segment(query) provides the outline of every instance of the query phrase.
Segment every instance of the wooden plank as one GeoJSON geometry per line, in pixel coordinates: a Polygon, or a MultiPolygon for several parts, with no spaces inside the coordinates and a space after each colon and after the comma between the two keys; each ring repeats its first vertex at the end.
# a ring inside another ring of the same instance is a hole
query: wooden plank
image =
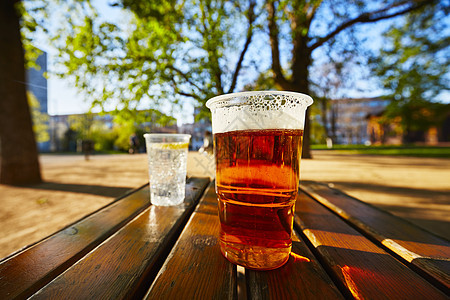
{"type": "Polygon", "coordinates": [[[345,299],[342,295],[303,241],[299,239],[297,235],[293,235],[293,244],[291,256],[289,260],[285,265],[278,269],[263,272],[250,270],[245,271],[249,299],[345,299]]]}
{"type": "Polygon", "coordinates": [[[317,202],[301,192],[296,205],[296,213],[295,224],[299,227],[315,249],[316,253],[321,259],[323,265],[327,267],[336,283],[347,296],[361,299],[449,299],[442,292],[416,273],[370,241],[334,214],[317,202]]]}
{"type": "Polygon", "coordinates": [[[351,197],[335,189],[330,188],[324,184],[313,183],[302,183],[301,188],[324,205],[352,224],[367,235],[374,239],[423,272],[429,278],[443,290],[449,293],[450,287],[450,242],[433,235],[426,231],[402,219],[368,204],[351,197]]]}
{"type": "Polygon", "coordinates": [[[147,294],[145,299],[235,299],[237,295],[236,268],[221,255],[218,242],[219,222],[217,214],[217,200],[213,184],[211,184],[207,192],[180,237],[147,294]]]}
{"type": "MultiPolygon", "coordinates": [[[[209,179],[191,179],[188,183],[186,189],[186,199],[184,205],[165,207],[151,206],[118,231],[107,240],[30,298],[34,299],[111,299],[134,298],[142,297],[162,264],[167,254],[187,221],[204,190],[209,183],[209,179]]],[[[148,194],[144,195],[139,196],[148,198],[148,194]]]]}
{"type": "Polygon", "coordinates": [[[142,188],[113,203],[71,225],[38,243],[31,246],[2,261],[0,265],[0,299],[24,298],[30,295],[49,282],[55,277],[98,245],[124,224],[141,212],[150,205],[148,188],[142,188]]]}

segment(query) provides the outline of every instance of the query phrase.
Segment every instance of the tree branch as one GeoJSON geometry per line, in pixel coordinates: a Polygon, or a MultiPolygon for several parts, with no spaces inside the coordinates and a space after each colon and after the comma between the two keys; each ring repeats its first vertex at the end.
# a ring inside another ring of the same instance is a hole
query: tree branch
{"type": "Polygon", "coordinates": [[[181,91],[177,83],[174,78],[171,79],[172,83],[172,86],[174,90],[175,93],[179,95],[192,98],[200,102],[201,102],[202,99],[198,93],[189,93],[181,91]]]}
{"type": "Polygon", "coordinates": [[[220,95],[224,93],[222,81],[222,71],[219,64],[219,55],[217,52],[217,48],[215,44],[211,44],[211,33],[215,28],[214,24],[211,26],[207,26],[208,21],[212,22],[210,15],[209,16],[206,14],[212,11],[211,5],[207,5],[205,12],[205,7],[201,6],[202,20],[203,29],[204,31],[202,32],[205,45],[204,50],[206,50],[208,54],[208,63],[211,75],[215,80],[217,90],[220,95]]]}
{"type": "Polygon", "coordinates": [[[279,35],[278,27],[276,21],[276,11],[275,0],[267,2],[268,20],[268,25],[270,42],[272,57],[272,70],[275,76],[275,82],[280,84],[282,86],[288,85],[288,81],[284,76],[282,70],[280,60],[279,42],[278,33],[279,35]]]}
{"type": "MultiPolygon", "coordinates": [[[[205,94],[205,90],[204,90],[200,87],[194,82],[189,77],[186,73],[183,72],[179,69],[172,65],[167,65],[167,68],[173,71],[179,75],[189,84],[193,86],[200,91],[204,92],[205,94]]],[[[172,79],[173,81],[173,76],[172,79]]]]}
{"type": "Polygon", "coordinates": [[[348,20],[338,26],[335,30],[331,32],[327,35],[319,39],[313,44],[309,47],[311,52],[315,49],[321,46],[326,42],[347,28],[358,23],[371,23],[376,22],[380,20],[387,19],[402,15],[407,13],[418,9],[424,6],[432,4],[438,1],[434,0],[423,0],[409,1],[405,0],[405,1],[398,2],[381,9],[366,13],[363,13],[354,19],[348,20]],[[408,3],[412,3],[409,6],[399,11],[395,12],[389,14],[388,12],[394,8],[408,4],[408,3]]]}
{"type": "Polygon", "coordinates": [[[320,2],[316,2],[313,4],[311,4],[307,6],[305,6],[305,11],[306,19],[309,20],[309,24],[308,24],[309,26],[316,12],[320,5],[320,2]]]}
{"type": "Polygon", "coordinates": [[[253,34],[253,24],[256,18],[254,11],[255,6],[256,2],[252,0],[250,0],[249,3],[249,8],[247,16],[248,22],[248,27],[246,41],[242,50],[238,61],[233,75],[232,82],[229,88],[228,93],[232,93],[234,90],[236,86],[237,80],[240,70],[242,67],[243,60],[251,42],[253,34]]]}

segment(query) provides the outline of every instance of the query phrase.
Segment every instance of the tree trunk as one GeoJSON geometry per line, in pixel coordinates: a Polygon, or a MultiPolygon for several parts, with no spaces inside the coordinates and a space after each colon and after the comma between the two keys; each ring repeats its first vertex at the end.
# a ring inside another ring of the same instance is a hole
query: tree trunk
{"type": "Polygon", "coordinates": [[[302,158],[311,159],[312,157],[312,155],[310,149],[310,124],[310,117],[309,108],[306,113],[305,120],[305,124],[303,140],[302,154],[302,158]]]}
{"type": "MultiPolygon", "coordinates": [[[[295,73],[293,69],[293,73],[292,82],[292,91],[303,93],[308,95],[310,94],[309,85],[309,74],[308,67],[311,62],[309,52],[305,49],[307,49],[305,44],[299,53],[293,53],[296,58],[295,69],[295,73]]],[[[306,158],[308,159],[312,158],[310,147],[310,108],[306,112],[305,121],[305,125],[303,139],[302,158],[306,158]]]]}
{"type": "MultiPolygon", "coordinates": [[[[282,90],[309,94],[309,88],[308,67],[311,63],[311,53],[306,43],[307,39],[298,28],[309,28],[309,22],[306,18],[295,16],[291,21],[291,27],[296,36],[293,39],[293,53],[291,71],[291,78],[286,78],[283,72],[280,57],[279,30],[277,22],[277,4],[273,1],[268,1],[266,7],[268,14],[268,27],[271,50],[272,58],[272,64],[271,68],[273,72],[274,76],[275,85],[282,90]]],[[[302,158],[312,158],[310,147],[310,129],[309,110],[307,110],[305,118],[305,125],[303,139],[302,158]]]]}
{"type": "Polygon", "coordinates": [[[336,126],[337,117],[338,111],[336,105],[336,103],[331,103],[331,111],[330,109],[331,115],[330,125],[331,129],[331,136],[333,143],[337,143],[336,126]]]}
{"type": "Polygon", "coordinates": [[[0,8],[0,122],[0,183],[5,184],[28,184],[41,182],[41,176],[36,142],[32,127],[32,122],[26,94],[24,59],[24,52],[21,40],[20,27],[20,17],[14,6],[20,1],[1,1],[0,8]]]}
{"type": "Polygon", "coordinates": [[[322,98],[321,98],[319,102],[321,107],[321,112],[322,124],[324,128],[325,134],[325,135],[327,138],[331,137],[330,131],[329,128],[330,128],[328,118],[328,110],[327,105],[328,99],[324,97],[322,98]]]}

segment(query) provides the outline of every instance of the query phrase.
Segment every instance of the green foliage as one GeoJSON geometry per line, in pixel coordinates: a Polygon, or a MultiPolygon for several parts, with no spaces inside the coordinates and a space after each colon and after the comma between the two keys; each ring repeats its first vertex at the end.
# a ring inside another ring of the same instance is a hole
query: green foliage
{"type": "MultiPolygon", "coordinates": [[[[247,48],[240,45],[239,41],[246,37],[250,40],[255,20],[253,1],[216,1],[202,0],[180,1],[117,1],[114,6],[126,13],[126,18],[115,24],[101,19],[89,1],[60,1],[54,0],[62,10],[69,12],[70,18],[64,22],[58,22],[55,18],[52,43],[60,50],[57,62],[59,75],[73,80],[74,84],[82,90],[92,103],[92,108],[104,108],[114,105],[118,108],[115,112],[125,109],[133,110],[144,107],[160,110],[168,105],[180,105],[187,98],[195,99],[198,104],[204,104],[211,96],[235,90],[239,72],[245,63],[239,59],[236,63],[236,57],[244,57],[247,48]]],[[[209,112],[204,111],[203,117],[208,117],[209,112]]]]}
{"type": "Polygon", "coordinates": [[[36,140],[38,142],[44,142],[49,141],[50,138],[48,132],[48,122],[49,118],[47,114],[42,113],[40,110],[40,106],[39,102],[32,92],[27,91],[27,95],[29,107],[30,107],[33,125],[33,130],[35,134],[36,140]]]}
{"type": "Polygon", "coordinates": [[[129,139],[132,134],[136,133],[140,139],[141,145],[144,145],[143,134],[147,132],[153,132],[157,130],[161,127],[171,126],[176,125],[176,119],[166,115],[156,110],[138,110],[122,109],[114,112],[95,114],[91,113],[87,114],[73,115],[69,117],[69,121],[70,129],[76,132],[76,139],[81,140],[91,140],[94,142],[96,151],[108,151],[113,150],[128,151],[129,145],[129,139]]]}
{"type": "MultiPolygon", "coordinates": [[[[450,158],[450,147],[417,146],[375,146],[353,145],[333,145],[333,149],[331,151],[343,154],[352,154],[375,155],[403,156],[422,157],[429,157],[450,158]]],[[[314,150],[322,150],[329,151],[326,145],[313,145],[311,148],[314,150]]]]}
{"type": "Polygon", "coordinates": [[[79,142],[86,140],[90,140],[94,142],[94,151],[106,151],[113,150],[115,142],[117,138],[117,133],[107,127],[104,122],[96,119],[94,114],[81,114],[79,115],[74,115],[70,116],[68,122],[71,130],[76,133],[75,139],[79,142]]]}
{"type": "Polygon", "coordinates": [[[327,134],[323,123],[320,117],[321,110],[320,106],[315,103],[309,108],[310,110],[311,120],[310,124],[311,130],[311,144],[322,144],[326,142],[327,134]]]}
{"type": "MultiPolygon", "coordinates": [[[[89,0],[27,0],[25,7],[30,16],[29,22],[23,25],[34,33],[39,13],[53,16],[47,25],[49,35],[53,37],[51,42],[59,51],[56,71],[61,77],[72,79],[92,104],[92,108],[116,107],[119,123],[124,125],[124,132],[132,132],[133,124],[142,120],[135,112],[139,109],[146,108],[157,110],[171,106],[180,108],[187,98],[193,99],[202,110],[198,118],[209,118],[209,111],[203,105],[210,97],[239,90],[256,78],[258,74],[269,71],[273,82],[265,82],[280,89],[309,93],[312,80],[316,83],[317,91],[326,87],[328,82],[314,79],[322,76],[310,70],[314,63],[321,65],[331,62],[336,67],[335,73],[339,75],[347,62],[360,63],[355,57],[361,54],[361,40],[356,36],[357,24],[372,23],[404,14],[433,1],[399,1],[390,0],[382,1],[360,0],[356,1],[334,0],[268,0],[264,1],[248,0],[171,0],[149,1],[115,0],[111,5],[124,12],[125,17],[115,22],[108,21],[101,17],[89,0]]],[[[170,121],[160,114],[161,122],[170,121]]],[[[304,135],[307,147],[308,136],[304,135]]]]}
{"type": "Polygon", "coordinates": [[[386,96],[391,102],[386,111],[381,122],[388,123],[398,118],[408,140],[408,136],[412,131],[425,130],[431,126],[441,124],[448,113],[448,105],[437,103],[441,93],[449,89],[449,79],[448,69],[449,61],[448,50],[450,43],[450,37],[444,33],[448,29],[448,25],[445,21],[448,17],[448,12],[439,4],[435,5],[408,15],[404,22],[400,22],[390,29],[384,34],[387,44],[378,57],[372,60],[373,71],[382,81],[383,86],[387,92],[386,96]]]}
{"type": "Polygon", "coordinates": [[[76,132],[77,132],[77,138],[83,140],[87,139],[91,139],[91,128],[93,127],[94,123],[94,118],[92,114],[82,114],[78,115],[71,115],[68,120],[70,128],[71,129],[76,132]]]}
{"type": "Polygon", "coordinates": [[[21,30],[22,42],[24,50],[25,67],[30,68],[32,67],[38,69],[41,67],[36,63],[37,58],[42,54],[42,51],[31,44],[33,40],[32,38],[35,33],[43,31],[46,32],[46,27],[44,24],[43,18],[47,17],[44,7],[43,8],[44,3],[37,4],[35,3],[28,3],[27,8],[23,1],[19,1],[16,5],[16,9],[21,17],[20,21],[21,23],[21,30]]]}
{"type": "Polygon", "coordinates": [[[265,71],[267,72],[261,72],[255,81],[244,86],[244,91],[271,90],[276,90],[276,85],[273,77],[273,72],[269,71],[265,71]]]}
{"type": "Polygon", "coordinates": [[[116,149],[115,145],[116,139],[117,141],[117,136],[115,132],[110,130],[106,131],[100,130],[93,130],[92,135],[92,141],[94,141],[94,150],[98,152],[105,152],[110,151],[116,149]]]}
{"type": "Polygon", "coordinates": [[[129,139],[132,134],[136,132],[136,128],[132,125],[129,124],[127,125],[118,126],[114,128],[114,132],[116,136],[116,141],[115,139],[114,144],[118,149],[123,150],[128,150],[129,146],[129,139]]]}

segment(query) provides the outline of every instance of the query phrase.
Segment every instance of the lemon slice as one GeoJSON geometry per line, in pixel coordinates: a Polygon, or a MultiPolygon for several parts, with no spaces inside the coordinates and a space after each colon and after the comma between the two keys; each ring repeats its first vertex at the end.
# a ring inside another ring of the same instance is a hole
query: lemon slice
{"type": "Polygon", "coordinates": [[[188,148],[189,143],[181,142],[177,143],[152,143],[151,146],[152,148],[161,149],[169,149],[174,150],[188,148]]]}

